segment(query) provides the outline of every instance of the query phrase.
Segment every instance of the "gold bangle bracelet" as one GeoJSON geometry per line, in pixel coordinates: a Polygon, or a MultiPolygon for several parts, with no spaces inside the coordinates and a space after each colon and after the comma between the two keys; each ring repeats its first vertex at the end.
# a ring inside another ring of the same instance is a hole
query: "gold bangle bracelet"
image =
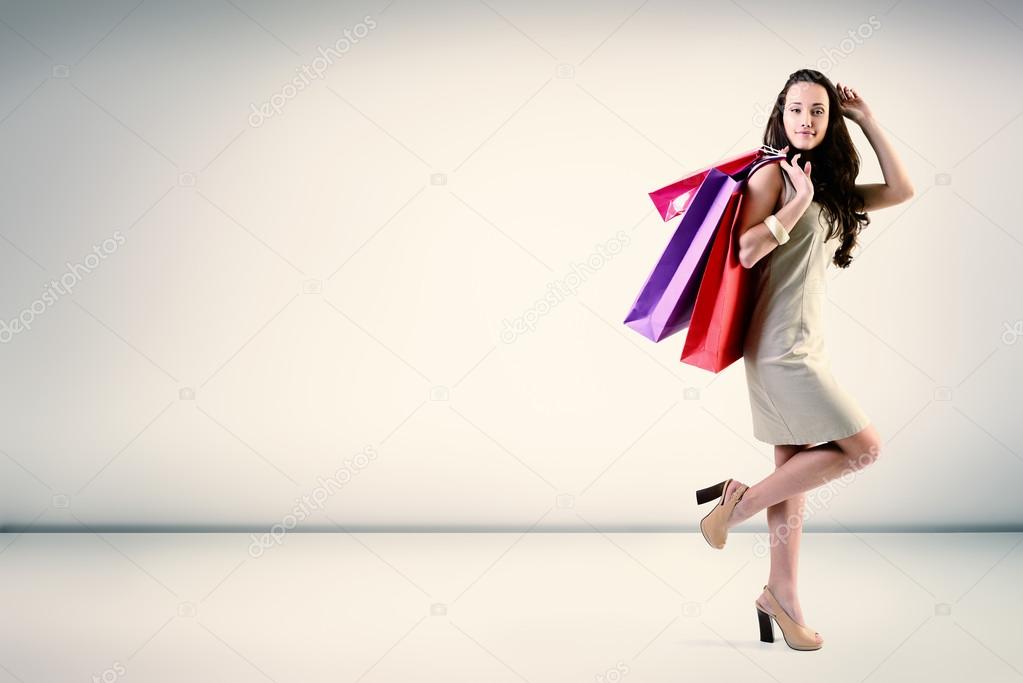
{"type": "Polygon", "coordinates": [[[789,240],[789,234],[780,221],[773,213],[765,218],[764,223],[777,241],[779,245],[783,244],[789,240]]]}

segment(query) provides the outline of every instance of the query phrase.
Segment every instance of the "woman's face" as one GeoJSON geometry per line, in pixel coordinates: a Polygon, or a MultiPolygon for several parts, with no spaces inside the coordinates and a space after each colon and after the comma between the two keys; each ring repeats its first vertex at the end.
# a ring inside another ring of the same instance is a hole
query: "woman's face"
{"type": "Polygon", "coordinates": [[[826,89],[818,83],[798,82],[791,85],[786,93],[783,117],[783,122],[791,148],[805,151],[812,149],[820,144],[826,132],[829,118],[829,102],[826,89]]]}

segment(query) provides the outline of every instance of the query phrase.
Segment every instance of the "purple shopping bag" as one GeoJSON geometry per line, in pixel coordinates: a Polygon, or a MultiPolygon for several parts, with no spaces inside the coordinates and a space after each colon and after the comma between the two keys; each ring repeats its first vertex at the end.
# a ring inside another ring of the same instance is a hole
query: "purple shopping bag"
{"type": "Polygon", "coordinates": [[[716,168],[711,168],[694,195],[668,245],[648,278],[625,320],[625,324],[656,343],[685,328],[690,322],[701,278],[709,256],[712,239],[730,199],[736,181],[716,168]]]}

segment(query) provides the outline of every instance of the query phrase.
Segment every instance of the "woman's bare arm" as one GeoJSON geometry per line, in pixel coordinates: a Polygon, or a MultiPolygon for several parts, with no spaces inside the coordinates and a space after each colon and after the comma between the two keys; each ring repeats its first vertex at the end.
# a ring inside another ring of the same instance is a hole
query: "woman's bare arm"
{"type": "Polygon", "coordinates": [[[862,96],[854,88],[836,82],[842,114],[859,125],[873,148],[879,161],[885,183],[859,184],[855,186],[857,193],[863,197],[865,205],[863,210],[867,212],[903,203],[913,197],[915,192],[906,170],[880,125],[862,96]]]}
{"type": "Polygon", "coordinates": [[[874,150],[879,161],[885,183],[857,184],[856,191],[864,198],[865,206],[863,210],[867,212],[900,204],[913,197],[915,192],[905,168],[882,128],[873,117],[861,120],[860,126],[874,150]]]}
{"type": "Polygon", "coordinates": [[[807,209],[812,201],[812,196],[799,191],[783,206],[775,213],[774,209],[778,204],[783,188],[782,169],[776,164],[771,164],[755,172],[750,178],[744,191],[739,226],[739,261],[744,268],[751,268],[762,258],[771,252],[779,243],[764,222],[765,218],[773,212],[786,230],[791,229],[807,209]]]}

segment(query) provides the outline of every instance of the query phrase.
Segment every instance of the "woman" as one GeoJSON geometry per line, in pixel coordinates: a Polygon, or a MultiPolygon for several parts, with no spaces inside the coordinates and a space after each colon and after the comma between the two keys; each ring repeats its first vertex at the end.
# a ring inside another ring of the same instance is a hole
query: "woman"
{"type": "Polygon", "coordinates": [[[819,71],[804,69],[791,74],[778,96],[764,136],[764,143],[786,152],[786,160],[764,166],[748,179],[739,220],[739,260],[745,268],[756,268],[756,298],[743,350],[755,438],[774,445],[776,471],[750,488],[733,478],[697,492],[698,504],[720,497],[717,505],[701,522],[701,530],[712,547],[723,548],[729,529],[766,508],[771,540],[771,566],[768,582],[756,603],[762,641],[773,642],[772,617],[781,629],[788,645],[797,650],[817,650],[824,642],[817,632],[806,626],[797,594],[797,569],[805,492],[851,471],[858,471],[876,460],[880,452],[879,434],[854,399],[840,387],[831,373],[821,330],[827,266],[849,267],[858,232],[870,222],[866,212],[900,204],[915,195],[907,173],[866,103],[852,87],[834,84],[819,71]],[[843,116],[859,125],[878,156],[885,183],[856,184],[860,158],[851,140],[843,116]]]}

